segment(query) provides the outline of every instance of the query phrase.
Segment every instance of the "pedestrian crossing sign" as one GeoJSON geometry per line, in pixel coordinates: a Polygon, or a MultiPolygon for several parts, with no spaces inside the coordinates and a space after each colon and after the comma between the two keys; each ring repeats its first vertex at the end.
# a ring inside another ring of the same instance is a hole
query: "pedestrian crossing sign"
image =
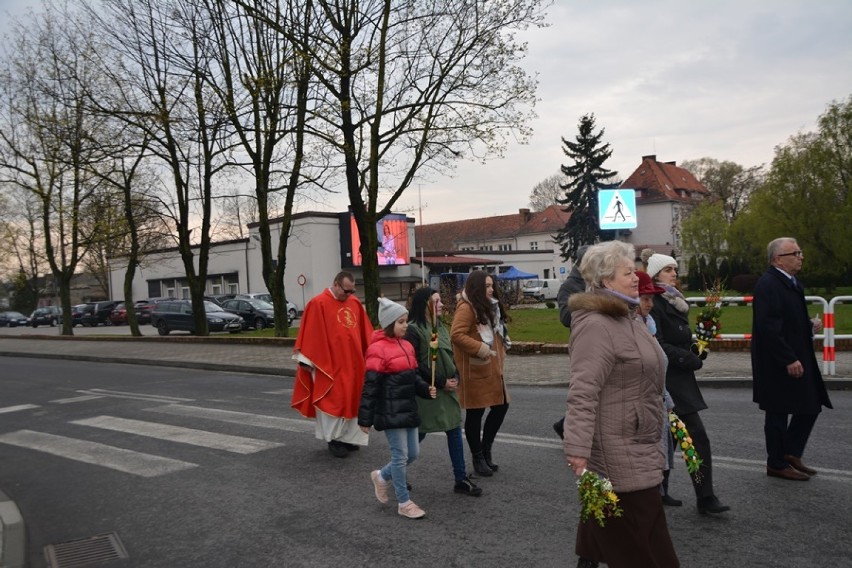
{"type": "Polygon", "coordinates": [[[601,230],[626,229],[632,229],[637,227],[637,223],[635,199],[635,189],[618,189],[614,190],[598,190],[599,225],[601,230]]]}

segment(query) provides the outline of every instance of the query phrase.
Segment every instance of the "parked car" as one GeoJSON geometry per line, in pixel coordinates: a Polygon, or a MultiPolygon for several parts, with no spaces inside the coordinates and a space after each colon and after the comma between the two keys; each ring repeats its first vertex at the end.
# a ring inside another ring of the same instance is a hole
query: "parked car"
{"type": "MultiPolygon", "coordinates": [[[[151,325],[157,328],[159,335],[167,335],[172,331],[187,331],[192,334],[196,333],[191,301],[187,300],[168,300],[157,303],[151,313],[151,325]]],[[[204,307],[209,331],[228,331],[232,333],[237,333],[241,331],[244,323],[241,317],[232,313],[223,311],[221,307],[212,302],[204,301],[204,307]]]]}
{"type": "Polygon", "coordinates": [[[137,320],[139,324],[144,324],[151,323],[151,312],[157,303],[168,300],[174,300],[174,298],[168,297],[154,297],[134,302],[134,306],[137,316],[137,320]]]}
{"type": "Polygon", "coordinates": [[[245,327],[253,327],[256,329],[262,329],[266,327],[274,327],[274,308],[272,304],[261,300],[249,299],[233,299],[225,301],[222,307],[225,311],[236,314],[243,317],[245,327]]]}
{"type": "Polygon", "coordinates": [[[218,294],[216,295],[204,296],[205,300],[211,301],[221,306],[225,301],[236,298],[236,294],[218,294]]]}
{"type": "Polygon", "coordinates": [[[112,325],[120,325],[127,324],[127,313],[126,306],[125,302],[121,302],[116,304],[109,316],[109,320],[112,325]]]}
{"type": "Polygon", "coordinates": [[[91,309],[86,310],[81,317],[81,325],[94,327],[100,324],[111,326],[113,322],[111,321],[110,316],[118,302],[114,301],[98,301],[96,302],[89,302],[85,305],[91,306],[91,309]]]}
{"type": "MultiPolygon", "coordinates": [[[[267,293],[247,293],[245,294],[239,294],[234,297],[237,299],[252,299],[264,301],[273,304],[271,294],[267,293]]],[[[289,320],[288,324],[298,317],[298,311],[294,303],[288,300],[287,303],[287,311],[289,320]]]]}
{"type": "Polygon", "coordinates": [[[37,328],[40,325],[56,326],[61,320],[61,316],[62,312],[60,307],[56,306],[44,306],[33,311],[29,319],[30,324],[33,328],[37,328]]]}
{"type": "Polygon", "coordinates": [[[90,324],[87,322],[94,320],[94,306],[91,304],[80,304],[72,306],[72,327],[76,327],[78,325],[84,326],[90,324]]]}
{"type": "Polygon", "coordinates": [[[13,327],[22,326],[26,326],[29,322],[28,318],[19,312],[13,311],[0,312],[0,326],[13,327]]]}

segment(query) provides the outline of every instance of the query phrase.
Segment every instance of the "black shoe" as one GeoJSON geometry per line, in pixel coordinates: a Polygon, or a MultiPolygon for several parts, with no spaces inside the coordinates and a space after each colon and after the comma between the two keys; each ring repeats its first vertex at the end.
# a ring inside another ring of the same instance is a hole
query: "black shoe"
{"type": "Polygon", "coordinates": [[[491,448],[490,445],[487,449],[483,447],[483,455],[485,462],[488,466],[493,472],[497,472],[499,470],[499,466],[492,461],[491,456],[491,448]]]}
{"type": "Polygon", "coordinates": [[[684,503],[680,500],[675,499],[666,493],[665,495],[662,495],[662,501],[663,505],[668,506],[679,507],[684,503]]]}
{"type": "Polygon", "coordinates": [[[342,442],[335,441],[329,441],[328,444],[328,448],[330,452],[334,457],[341,458],[345,458],[348,456],[349,452],[342,442]]]}
{"type": "Polygon", "coordinates": [[[730,510],[730,507],[722,504],[716,496],[698,498],[697,506],[700,514],[719,514],[730,510]]]}
{"type": "Polygon", "coordinates": [[[554,423],[553,423],[552,427],[555,432],[560,438],[560,439],[564,439],[564,418],[562,418],[554,423]]]}
{"type": "Polygon", "coordinates": [[[493,471],[486,462],[482,451],[473,454],[473,466],[476,473],[480,476],[485,477],[489,477],[493,476],[493,471]]]}
{"type": "Polygon", "coordinates": [[[598,568],[599,564],[597,561],[589,560],[591,559],[580,558],[577,565],[577,568],[598,568]]]}
{"type": "Polygon", "coordinates": [[[351,452],[355,451],[359,451],[360,447],[360,446],[353,444],[341,442],[339,442],[347,451],[351,452]]]}
{"type": "Polygon", "coordinates": [[[482,494],[482,489],[477,486],[471,481],[469,477],[465,477],[463,480],[455,481],[454,492],[471,496],[477,497],[482,494]]]}

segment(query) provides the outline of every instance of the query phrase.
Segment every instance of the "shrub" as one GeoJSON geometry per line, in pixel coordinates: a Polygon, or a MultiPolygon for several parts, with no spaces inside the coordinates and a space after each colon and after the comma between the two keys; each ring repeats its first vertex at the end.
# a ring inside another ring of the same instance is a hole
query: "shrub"
{"type": "Polygon", "coordinates": [[[546,304],[545,303],[547,309],[553,309],[556,307],[556,303],[552,301],[547,301],[546,304]]]}

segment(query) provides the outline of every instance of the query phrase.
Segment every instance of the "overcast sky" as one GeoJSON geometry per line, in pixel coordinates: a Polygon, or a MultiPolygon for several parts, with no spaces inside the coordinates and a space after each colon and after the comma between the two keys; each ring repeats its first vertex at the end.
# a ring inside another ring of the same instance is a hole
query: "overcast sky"
{"type": "MultiPolygon", "coordinates": [[[[580,116],[592,112],[614,153],[606,165],[625,179],[638,166],[643,155],[656,154],[660,161],[678,161],[708,157],[736,162],[748,167],[771,162],[775,147],[799,131],[815,130],[816,119],[832,100],[843,100],[852,94],[852,3],[848,0],[716,0],[712,2],[647,0],[556,0],[548,12],[550,27],[529,34],[529,55],[524,66],[539,77],[537,119],[531,124],[535,132],[528,145],[511,145],[503,159],[483,165],[463,161],[452,178],[418,180],[396,208],[418,218],[418,186],[424,223],[515,213],[528,205],[530,190],[566,163],[560,138],[574,139],[580,116]]],[[[33,0],[0,0],[0,12],[22,13],[21,5],[41,5],[33,0]]],[[[344,210],[345,197],[320,207],[313,203],[309,209],[344,210]]]]}

